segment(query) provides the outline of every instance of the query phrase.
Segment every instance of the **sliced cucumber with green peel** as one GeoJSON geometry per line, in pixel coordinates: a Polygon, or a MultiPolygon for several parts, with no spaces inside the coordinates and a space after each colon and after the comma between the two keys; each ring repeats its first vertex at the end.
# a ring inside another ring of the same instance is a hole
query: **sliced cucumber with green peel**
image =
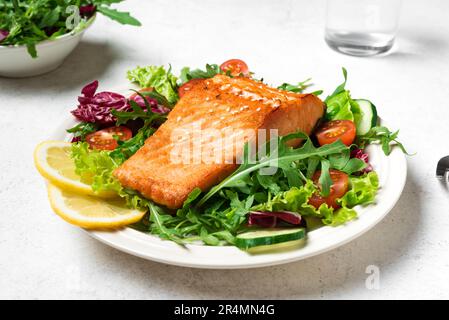
{"type": "Polygon", "coordinates": [[[276,252],[277,253],[298,249],[304,246],[306,238],[302,238],[302,239],[284,242],[270,245],[266,245],[258,246],[246,249],[246,252],[253,254],[268,253],[272,253],[276,252]]]}
{"type": "Polygon", "coordinates": [[[260,229],[256,231],[251,231],[240,234],[236,236],[235,244],[238,248],[246,250],[252,248],[260,246],[266,246],[273,245],[286,242],[299,240],[305,238],[306,233],[305,228],[274,228],[270,229],[260,229]]]}
{"type": "Polygon", "coordinates": [[[356,129],[357,135],[363,135],[369,132],[371,128],[377,125],[377,110],[374,104],[368,100],[364,99],[357,99],[353,100],[359,105],[362,115],[360,120],[358,124],[356,124],[356,129]]]}

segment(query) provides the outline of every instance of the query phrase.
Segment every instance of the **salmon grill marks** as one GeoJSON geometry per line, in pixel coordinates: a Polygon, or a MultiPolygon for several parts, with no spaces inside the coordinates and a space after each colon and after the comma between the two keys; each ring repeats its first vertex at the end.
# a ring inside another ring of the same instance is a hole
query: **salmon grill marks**
{"type": "Polygon", "coordinates": [[[255,136],[247,133],[262,129],[278,129],[278,135],[284,135],[301,130],[309,135],[318,120],[323,116],[324,104],[319,98],[310,94],[299,94],[278,90],[254,80],[246,78],[231,78],[221,74],[197,84],[181,98],[169,115],[167,121],[150,137],[146,141],[144,146],[134,155],[122,164],[114,173],[124,187],[136,190],[146,197],[170,208],[179,208],[192,190],[198,187],[204,191],[217,184],[237,168],[235,159],[240,156],[245,142],[255,136]],[[216,135],[231,130],[234,143],[226,143],[216,135]],[[214,161],[203,161],[208,155],[212,144],[215,151],[220,150],[218,158],[213,156],[214,161]],[[200,151],[200,157],[194,152],[184,153],[179,157],[180,151],[187,146],[200,151]],[[216,134],[203,136],[199,133],[210,131],[216,134]]]}

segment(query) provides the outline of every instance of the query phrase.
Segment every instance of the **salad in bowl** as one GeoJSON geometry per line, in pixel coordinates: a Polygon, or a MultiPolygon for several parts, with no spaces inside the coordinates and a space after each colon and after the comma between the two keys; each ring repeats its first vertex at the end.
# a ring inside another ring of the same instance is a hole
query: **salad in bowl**
{"type": "Polygon", "coordinates": [[[10,1],[0,1],[0,76],[15,77],[23,77],[32,76],[48,72],[58,67],[80,42],[83,34],[93,23],[98,13],[122,24],[139,26],[140,22],[134,18],[127,12],[118,11],[110,6],[115,3],[122,2],[123,0],[110,1],[96,0],[68,0],[64,1],[50,0],[14,0],[10,1]]]}

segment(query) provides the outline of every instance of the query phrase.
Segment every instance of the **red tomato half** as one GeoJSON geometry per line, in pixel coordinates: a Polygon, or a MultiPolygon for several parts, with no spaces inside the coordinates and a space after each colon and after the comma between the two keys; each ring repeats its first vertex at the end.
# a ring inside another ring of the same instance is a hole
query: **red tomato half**
{"type": "MultiPolygon", "coordinates": [[[[321,196],[319,192],[313,194],[311,198],[309,199],[309,203],[316,208],[319,208],[321,204],[326,203],[329,207],[338,208],[339,206],[336,202],[337,199],[342,197],[348,191],[349,181],[348,175],[345,173],[337,170],[331,169],[330,174],[333,184],[330,190],[330,194],[326,197],[321,196]]],[[[319,183],[319,179],[322,171],[316,171],[312,179],[316,185],[320,188],[319,183]]]]}
{"type": "Polygon", "coordinates": [[[243,61],[239,59],[231,59],[221,64],[220,68],[224,73],[228,73],[229,72],[231,76],[239,76],[241,75],[245,76],[249,76],[249,69],[246,63],[243,61]]]}
{"type": "Polygon", "coordinates": [[[90,134],[86,136],[86,141],[89,145],[91,149],[106,150],[114,150],[118,145],[117,140],[114,139],[114,136],[118,136],[120,141],[124,141],[129,140],[132,136],[132,131],[128,128],[124,126],[117,127],[111,127],[100,130],[90,134]]]}
{"type": "Polygon", "coordinates": [[[181,97],[189,91],[195,86],[198,84],[202,83],[204,80],[205,79],[191,79],[191,80],[185,83],[179,87],[178,92],[179,97],[181,97]]]}
{"type": "Polygon", "coordinates": [[[316,136],[320,145],[330,144],[340,139],[344,144],[348,146],[352,144],[355,138],[356,134],[356,129],[355,125],[352,121],[348,120],[335,120],[324,123],[321,127],[319,127],[316,133],[316,136]]]}

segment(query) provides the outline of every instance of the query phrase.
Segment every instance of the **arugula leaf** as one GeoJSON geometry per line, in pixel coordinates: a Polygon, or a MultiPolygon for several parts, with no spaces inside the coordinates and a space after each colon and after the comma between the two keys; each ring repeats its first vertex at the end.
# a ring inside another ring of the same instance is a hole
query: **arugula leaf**
{"type": "Polygon", "coordinates": [[[249,160],[249,144],[245,144],[243,161],[244,161],[236,171],[210,190],[198,203],[199,206],[203,205],[205,202],[222,189],[243,178],[253,172],[262,168],[273,166],[277,166],[284,163],[291,163],[295,161],[302,160],[315,156],[324,157],[333,154],[342,152],[348,148],[339,140],[333,143],[317,148],[314,147],[309,137],[305,134],[299,131],[298,133],[285,136],[279,139],[277,154],[273,157],[268,156],[251,163],[249,160]],[[287,146],[285,142],[296,138],[300,138],[306,141],[302,147],[294,149],[287,146]]]}
{"type": "Polygon", "coordinates": [[[131,100],[128,101],[133,111],[119,111],[115,109],[111,110],[111,114],[116,118],[116,125],[119,126],[126,123],[130,120],[135,120],[140,119],[144,121],[145,125],[149,126],[153,125],[157,123],[159,124],[164,122],[167,118],[165,114],[156,113],[151,110],[151,107],[146,99],[142,93],[136,91],[137,94],[141,96],[145,104],[146,112],[135,101],[131,100]]]}
{"type": "Polygon", "coordinates": [[[201,193],[201,189],[197,187],[193,190],[192,190],[184,202],[182,207],[183,209],[187,208],[198,198],[201,193]]]}
{"type": "Polygon", "coordinates": [[[149,97],[155,99],[158,103],[159,104],[171,109],[172,107],[173,109],[174,104],[168,101],[166,97],[158,92],[157,91],[156,89],[153,89],[153,91],[149,91],[141,92],[141,95],[147,97],[149,97]]]}
{"type": "Polygon", "coordinates": [[[32,58],[36,58],[37,56],[36,44],[34,43],[26,43],[27,48],[27,52],[29,53],[32,58]]]}
{"type": "Polygon", "coordinates": [[[153,112],[149,103],[142,93],[134,91],[141,96],[145,104],[146,112],[133,100],[128,100],[133,110],[124,112],[113,110],[110,112],[117,118],[116,125],[126,124],[130,120],[135,120],[139,119],[144,121],[143,125],[135,135],[130,139],[125,141],[117,140],[118,146],[116,149],[111,152],[110,156],[117,160],[122,161],[122,162],[130,157],[140,149],[144,144],[147,138],[151,136],[156,130],[157,126],[164,122],[167,118],[165,114],[161,114],[153,112]]]}
{"type": "MultiPolygon", "coordinates": [[[[309,78],[295,85],[294,84],[284,83],[276,88],[279,88],[277,89],[298,93],[303,93],[305,89],[306,89],[313,85],[313,83],[310,83],[311,79],[312,78],[309,78]]],[[[310,93],[314,95],[318,96],[322,94],[324,90],[317,90],[310,93]]]]}
{"type": "MultiPolygon", "coordinates": [[[[320,158],[315,156],[314,157],[310,157],[307,162],[307,166],[306,177],[307,179],[311,179],[314,174],[315,173],[320,162],[320,158]]],[[[331,157],[330,155],[329,157],[331,157]]]]}
{"type": "Polygon", "coordinates": [[[124,161],[136,153],[144,144],[147,138],[149,138],[157,130],[150,124],[145,124],[131,139],[124,141],[118,141],[118,147],[110,153],[110,157],[114,159],[119,162],[123,162],[124,161]]]}
{"type": "Polygon", "coordinates": [[[309,78],[295,85],[294,84],[284,83],[276,88],[278,88],[280,90],[288,91],[297,93],[301,93],[305,91],[304,90],[313,85],[312,84],[311,82],[310,84],[311,78],[309,78]]]}
{"type": "Polygon", "coordinates": [[[53,26],[59,21],[61,12],[61,7],[55,7],[54,9],[49,11],[44,14],[41,21],[38,25],[39,28],[49,27],[53,26]]]}
{"type": "Polygon", "coordinates": [[[68,133],[72,133],[75,140],[80,139],[78,140],[84,141],[86,136],[89,134],[94,132],[98,130],[98,126],[96,124],[87,122],[81,122],[71,128],[66,130],[68,133]]]}
{"type": "Polygon", "coordinates": [[[206,64],[206,70],[196,69],[192,70],[191,71],[189,67],[184,67],[181,71],[180,75],[181,85],[193,79],[205,79],[214,77],[215,75],[223,73],[220,68],[217,64],[206,64]]]}
{"type": "Polygon", "coordinates": [[[321,94],[325,91],[321,90],[317,90],[310,93],[311,94],[312,94],[316,96],[322,95],[321,94]]]}
{"type": "Polygon", "coordinates": [[[321,194],[324,198],[325,197],[329,196],[330,193],[330,189],[333,183],[329,172],[330,166],[330,161],[326,159],[322,159],[321,162],[321,174],[319,178],[319,182],[321,186],[321,194]]]}
{"type": "Polygon", "coordinates": [[[334,154],[329,156],[328,159],[330,163],[330,168],[338,170],[344,172],[349,175],[354,174],[352,173],[358,172],[366,168],[367,164],[363,160],[356,158],[350,158],[350,150],[348,149],[339,154],[334,154]]]}
{"type": "Polygon", "coordinates": [[[137,26],[141,26],[141,24],[138,20],[131,16],[129,12],[122,12],[115,9],[112,9],[105,6],[99,6],[98,8],[97,6],[97,11],[101,13],[105,16],[122,24],[127,25],[137,26]]]}
{"type": "Polygon", "coordinates": [[[345,91],[346,81],[347,83],[347,71],[343,66],[342,70],[344,78],[344,82],[338,86],[337,87],[331,95],[326,97],[325,102],[326,103],[333,97],[345,91]]]}
{"type": "Polygon", "coordinates": [[[151,202],[148,202],[150,214],[150,221],[154,223],[150,226],[152,231],[158,233],[159,236],[163,238],[168,239],[182,245],[185,243],[175,234],[176,233],[172,230],[164,226],[164,221],[168,218],[166,214],[159,212],[163,209],[151,202]]]}
{"type": "Polygon", "coordinates": [[[403,145],[398,139],[399,130],[394,132],[391,131],[387,128],[383,126],[377,126],[370,129],[368,133],[362,136],[357,136],[357,143],[362,150],[366,145],[373,143],[380,143],[383,151],[386,155],[390,155],[393,147],[397,146],[401,149],[404,154],[411,155],[407,151],[403,145]]]}

